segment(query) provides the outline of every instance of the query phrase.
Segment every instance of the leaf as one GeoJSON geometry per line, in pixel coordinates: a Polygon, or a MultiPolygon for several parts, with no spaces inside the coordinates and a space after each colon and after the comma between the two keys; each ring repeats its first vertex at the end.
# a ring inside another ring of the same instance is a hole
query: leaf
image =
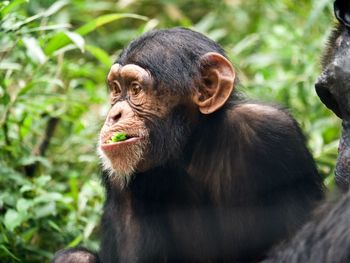
{"type": "Polygon", "coordinates": [[[8,209],[4,217],[4,223],[6,228],[10,231],[14,231],[14,229],[20,225],[22,224],[23,219],[21,215],[21,214],[16,211],[12,209],[8,209]]]}
{"type": "Polygon", "coordinates": [[[322,0],[318,1],[314,1],[313,4],[313,8],[310,15],[309,16],[307,22],[306,20],[305,29],[306,34],[315,21],[317,21],[318,17],[320,17],[321,13],[325,7],[329,4],[329,0],[322,0]]]}
{"type": "Polygon", "coordinates": [[[83,240],[83,236],[81,235],[78,236],[72,241],[68,244],[68,247],[75,247],[83,240]]]}
{"type": "Polygon", "coordinates": [[[62,230],[56,223],[51,220],[49,220],[48,223],[50,227],[60,233],[62,232],[62,230]]]}
{"type": "Polygon", "coordinates": [[[152,19],[148,21],[145,25],[142,30],[142,33],[148,32],[149,31],[155,28],[156,28],[156,27],[159,23],[160,22],[156,19],[152,19]]]}
{"type": "Polygon", "coordinates": [[[50,167],[50,162],[45,158],[40,156],[36,156],[30,155],[32,156],[26,156],[21,158],[19,161],[20,164],[25,166],[33,164],[38,162],[39,163],[43,165],[45,167],[50,167]]]}
{"type": "Polygon", "coordinates": [[[22,39],[27,49],[28,56],[30,57],[36,62],[40,64],[44,64],[45,63],[47,59],[46,56],[40,46],[38,42],[35,38],[31,37],[23,37],[23,39],[22,39]]]}
{"type": "Polygon", "coordinates": [[[62,8],[70,2],[67,0],[60,0],[62,1],[57,1],[53,4],[46,10],[42,13],[44,17],[48,17],[56,13],[62,8]]]}
{"type": "Polygon", "coordinates": [[[26,242],[30,242],[30,241],[33,237],[34,235],[38,233],[38,228],[36,227],[32,227],[34,228],[31,228],[21,234],[21,235],[24,241],[25,240],[26,242]]]}
{"type": "Polygon", "coordinates": [[[32,205],[33,205],[33,201],[21,198],[21,199],[18,200],[16,206],[18,212],[21,213],[27,213],[27,212],[32,205]]]}
{"type": "Polygon", "coordinates": [[[215,14],[210,13],[209,14],[203,17],[198,23],[194,25],[195,30],[203,33],[210,31],[208,30],[213,27],[217,19],[214,15],[215,14]]]}
{"type": "Polygon", "coordinates": [[[90,53],[103,64],[108,67],[110,67],[112,63],[112,61],[108,54],[103,50],[102,49],[92,45],[87,45],[86,44],[85,49],[90,53]]]}
{"type": "Polygon", "coordinates": [[[56,215],[57,213],[56,208],[56,204],[54,202],[50,202],[46,204],[41,206],[36,207],[35,211],[35,218],[37,219],[45,217],[52,215],[56,215]]]}
{"type": "MultiPolygon", "coordinates": [[[[110,14],[106,15],[103,15],[87,23],[76,30],[74,32],[79,34],[83,36],[104,25],[111,22],[124,18],[131,18],[138,19],[146,21],[147,19],[146,17],[134,14],[110,14]]],[[[62,32],[61,32],[57,34],[47,43],[47,45],[45,49],[45,54],[50,55],[55,51],[71,43],[69,37],[62,32]]]]}
{"type": "Polygon", "coordinates": [[[21,33],[25,34],[26,33],[37,32],[46,31],[62,29],[66,29],[71,27],[71,25],[69,24],[55,24],[57,25],[52,25],[42,26],[31,28],[26,28],[21,31],[21,33]]]}
{"type": "MultiPolygon", "coordinates": [[[[41,175],[40,177],[36,178],[35,179],[35,184],[42,187],[47,186],[47,185],[51,180],[51,176],[47,175],[41,175]]],[[[43,196],[41,195],[36,198],[43,198],[43,196]]]]}
{"type": "Polygon", "coordinates": [[[29,191],[33,191],[35,188],[31,185],[27,184],[23,186],[22,186],[19,191],[22,193],[29,192],[29,191]]]}
{"type": "Polygon", "coordinates": [[[58,49],[51,55],[56,56],[57,56],[61,54],[65,53],[69,51],[77,49],[77,46],[73,44],[69,44],[65,46],[62,46],[64,47],[58,49]]]}
{"type": "Polygon", "coordinates": [[[68,31],[65,32],[65,33],[72,41],[81,51],[82,52],[84,52],[84,46],[85,42],[84,38],[80,35],[76,33],[68,31]]]}
{"type": "Polygon", "coordinates": [[[235,55],[237,55],[250,48],[254,46],[259,40],[259,35],[255,33],[254,33],[247,36],[235,44],[234,48],[232,48],[232,53],[235,55]]]}
{"type": "Polygon", "coordinates": [[[38,204],[41,203],[48,203],[52,202],[61,201],[63,199],[63,195],[61,193],[55,192],[49,192],[51,193],[46,193],[41,195],[34,198],[34,203],[38,204]]]}
{"type": "Polygon", "coordinates": [[[20,262],[21,260],[17,257],[3,245],[0,245],[0,249],[2,250],[9,256],[15,260],[20,262]]]}
{"type": "Polygon", "coordinates": [[[21,70],[22,68],[22,66],[20,64],[12,62],[5,62],[5,61],[0,63],[0,70],[21,70]]]}
{"type": "Polygon", "coordinates": [[[119,133],[114,134],[111,138],[109,142],[116,142],[123,141],[127,139],[127,134],[123,132],[119,132],[119,133]]]}
{"type": "Polygon", "coordinates": [[[89,22],[81,27],[77,29],[77,33],[82,34],[80,35],[85,35],[91,32],[97,28],[100,27],[105,24],[124,18],[132,18],[147,21],[148,19],[147,17],[134,14],[107,14],[109,15],[104,15],[97,18],[96,19],[89,22]]]}
{"type": "Polygon", "coordinates": [[[25,2],[28,2],[28,0],[16,0],[12,1],[9,1],[11,2],[0,11],[1,16],[3,17],[10,12],[16,7],[25,2]]]}
{"type": "Polygon", "coordinates": [[[44,17],[48,17],[55,13],[65,5],[68,4],[68,1],[64,0],[63,1],[59,1],[54,3],[51,7],[44,11],[32,16],[27,18],[23,21],[14,24],[7,30],[11,30],[15,31],[19,29],[25,25],[30,23],[34,21],[44,17]]]}

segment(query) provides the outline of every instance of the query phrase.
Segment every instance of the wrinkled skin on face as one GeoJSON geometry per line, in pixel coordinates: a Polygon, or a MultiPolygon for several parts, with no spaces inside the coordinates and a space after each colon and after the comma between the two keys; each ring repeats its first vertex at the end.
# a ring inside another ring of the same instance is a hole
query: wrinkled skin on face
{"type": "Polygon", "coordinates": [[[329,40],[329,43],[325,53],[323,67],[324,69],[316,84],[316,91],[323,103],[335,113],[338,117],[342,119],[342,124],[343,128],[339,148],[339,153],[335,171],[336,181],[340,188],[346,191],[349,187],[350,179],[350,27],[350,3],[345,0],[337,0],[334,5],[336,17],[340,23],[334,31],[329,40]]]}
{"type": "Polygon", "coordinates": [[[180,146],[186,143],[181,140],[188,137],[187,135],[190,129],[188,126],[189,122],[181,112],[187,110],[186,99],[182,99],[163,88],[156,88],[153,78],[145,69],[133,64],[124,65],[114,64],[108,74],[107,81],[110,92],[111,109],[109,111],[100,133],[98,151],[105,170],[108,170],[113,178],[121,183],[129,181],[132,173],[137,172],[142,172],[163,163],[172,156],[176,155],[180,150],[180,146]],[[113,143],[108,142],[114,134],[123,132],[127,134],[127,139],[122,141],[113,143]],[[178,132],[169,130],[169,127],[182,127],[181,132],[182,136],[175,134],[178,132]],[[172,145],[170,150],[168,145],[172,145]]]}

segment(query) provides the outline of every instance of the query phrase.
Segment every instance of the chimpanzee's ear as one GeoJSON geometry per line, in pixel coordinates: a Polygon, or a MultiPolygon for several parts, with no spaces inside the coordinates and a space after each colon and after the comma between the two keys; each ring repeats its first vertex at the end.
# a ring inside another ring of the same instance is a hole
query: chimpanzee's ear
{"type": "Polygon", "coordinates": [[[350,27],[350,1],[348,0],[336,0],[334,3],[334,11],[335,15],[339,22],[348,27],[350,27]]]}
{"type": "Polygon", "coordinates": [[[223,106],[230,96],[234,88],[235,72],[231,63],[225,57],[220,54],[212,52],[209,52],[202,56],[200,61],[201,75],[201,79],[199,85],[197,89],[193,95],[193,100],[198,106],[201,113],[205,114],[209,114],[214,112],[223,106]]]}

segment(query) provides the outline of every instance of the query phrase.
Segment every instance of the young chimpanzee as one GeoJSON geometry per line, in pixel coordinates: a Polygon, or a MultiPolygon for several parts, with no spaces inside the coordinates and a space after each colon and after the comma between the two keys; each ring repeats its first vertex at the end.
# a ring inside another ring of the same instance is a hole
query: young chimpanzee
{"type": "Polygon", "coordinates": [[[343,130],[339,148],[339,155],[336,168],[336,181],[340,188],[344,189],[345,191],[349,188],[350,178],[350,94],[350,10],[350,2],[346,0],[336,0],[334,6],[335,14],[339,22],[329,40],[329,43],[324,56],[323,67],[324,70],[316,85],[316,90],[323,103],[342,119],[343,130]]]}
{"type": "Polygon", "coordinates": [[[84,250],[74,249],[59,252],[54,262],[186,262],[215,262],[256,261],[264,258],[271,246],[293,234],[306,220],[315,204],[323,195],[323,185],[312,158],[305,145],[304,138],[297,124],[289,114],[279,108],[242,99],[236,90],[236,72],[218,44],[199,33],[186,29],[177,28],[150,32],[133,41],[121,54],[108,74],[111,108],[100,134],[99,151],[106,172],[103,178],[107,194],[101,228],[102,240],[100,253],[96,256],[84,250]]]}

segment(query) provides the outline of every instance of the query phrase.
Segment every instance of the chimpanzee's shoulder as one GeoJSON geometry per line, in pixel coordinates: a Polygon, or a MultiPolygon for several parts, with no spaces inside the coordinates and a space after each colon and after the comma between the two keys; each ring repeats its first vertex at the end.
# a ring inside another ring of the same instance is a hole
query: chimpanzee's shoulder
{"type": "Polygon", "coordinates": [[[256,140],[260,138],[263,141],[284,141],[293,138],[304,138],[301,130],[297,122],[288,111],[279,106],[257,103],[243,103],[235,106],[228,110],[227,115],[227,120],[231,128],[233,133],[239,134],[244,137],[255,136],[256,140]]]}
{"type": "Polygon", "coordinates": [[[294,119],[289,112],[285,109],[277,105],[272,105],[253,102],[248,102],[246,103],[242,103],[234,106],[228,111],[228,115],[230,119],[235,120],[239,120],[241,119],[249,122],[250,121],[254,123],[256,122],[260,123],[261,122],[265,122],[272,121],[275,125],[275,122],[279,122],[284,124],[284,125],[288,124],[294,126],[296,123],[294,119]]]}

